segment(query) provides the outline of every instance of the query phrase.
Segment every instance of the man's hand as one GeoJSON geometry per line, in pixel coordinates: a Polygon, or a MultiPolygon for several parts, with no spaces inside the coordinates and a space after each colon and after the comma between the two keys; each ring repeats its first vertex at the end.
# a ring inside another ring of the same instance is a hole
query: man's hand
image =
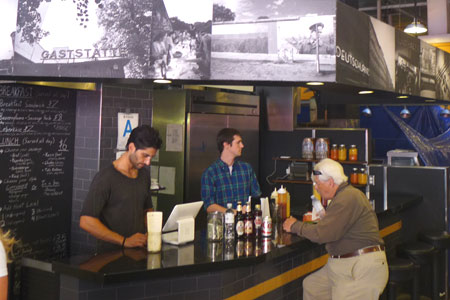
{"type": "Polygon", "coordinates": [[[298,220],[292,216],[288,218],[284,221],[283,225],[283,229],[287,232],[291,232],[291,226],[298,220]]]}
{"type": "Polygon", "coordinates": [[[137,233],[136,233],[131,236],[126,238],[124,246],[125,248],[144,247],[146,246],[147,242],[147,234],[137,233]]]}

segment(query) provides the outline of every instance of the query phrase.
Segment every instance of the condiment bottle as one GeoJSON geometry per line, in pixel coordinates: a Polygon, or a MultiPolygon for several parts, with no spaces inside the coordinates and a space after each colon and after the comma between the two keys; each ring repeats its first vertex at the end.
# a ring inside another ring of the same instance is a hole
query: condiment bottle
{"type": "Polygon", "coordinates": [[[358,175],[358,184],[362,185],[366,185],[367,183],[367,176],[366,172],[364,168],[362,168],[361,167],[360,172],[358,175]]]}
{"type": "Polygon", "coordinates": [[[357,150],[356,145],[351,145],[351,146],[348,152],[349,156],[348,154],[349,157],[348,157],[350,161],[357,161],[358,157],[358,148],[357,150]]]}
{"type": "Polygon", "coordinates": [[[352,173],[350,175],[350,180],[351,184],[358,184],[358,170],[357,168],[353,168],[352,173]]]}
{"type": "Polygon", "coordinates": [[[290,194],[287,190],[286,188],[286,195],[287,193],[286,202],[286,218],[289,218],[290,216],[290,194]]]}
{"type": "Polygon", "coordinates": [[[338,160],[338,148],[337,144],[332,144],[330,152],[330,158],[334,160],[338,160]]]}
{"type": "Polygon", "coordinates": [[[270,200],[270,208],[271,216],[274,217],[275,210],[275,206],[278,202],[278,193],[276,187],[275,187],[273,192],[271,193],[270,200]]]}
{"type": "Polygon", "coordinates": [[[286,213],[287,195],[286,190],[282,185],[280,189],[276,192],[278,192],[278,203],[281,210],[281,214],[282,222],[285,218],[286,220],[286,213]]]}
{"type": "Polygon", "coordinates": [[[339,147],[338,152],[338,160],[341,161],[345,161],[347,158],[347,150],[345,144],[341,144],[339,147]]]}

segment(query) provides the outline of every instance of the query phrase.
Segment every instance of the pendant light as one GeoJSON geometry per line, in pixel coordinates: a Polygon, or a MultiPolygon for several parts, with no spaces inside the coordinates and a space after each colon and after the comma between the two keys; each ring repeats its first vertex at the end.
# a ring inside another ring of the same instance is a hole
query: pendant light
{"type": "Polygon", "coordinates": [[[445,106],[443,110],[440,112],[440,116],[444,117],[445,118],[449,118],[450,116],[450,109],[449,111],[448,106],[445,106]]]}
{"type": "Polygon", "coordinates": [[[366,105],[366,109],[365,107],[362,111],[363,116],[367,117],[371,117],[372,116],[372,112],[370,108],[367,106],[366,105]]]}
{"type": "Polygon", "coordinates": [[[428,31],[426,27],[421,23],[420,22],[417,17],[417,5],[416,0],[414,0],[414,18],[413,22],[409,24],[405,27],[404,32],[410,34],[420,34],[424,33],[428,31]]]}
{"type": "Polygon", "coordinates": [[[400,113],[401,118],[406,119],[410,117],[411,117],[411,113],[410,112],[407,108],[408,107],[404,106],[400,113]]]}

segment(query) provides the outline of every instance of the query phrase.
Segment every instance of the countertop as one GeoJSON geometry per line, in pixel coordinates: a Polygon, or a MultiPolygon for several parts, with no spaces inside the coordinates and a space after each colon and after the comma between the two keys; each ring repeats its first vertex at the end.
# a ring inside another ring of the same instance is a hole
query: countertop
{"type": "MultiPolygon", "coordinates": [[[[131,280],[166,277],[189,273],[212,271],[257,264],[272,260],[284,255],[299,251],[305,251],[320,246],[305,239],[292,234],[282,232],[280,226],[274,226],[272,238],[266,239],[261,238],[257,239],[253,238],[247,240],[227,242],[208,242],[205,230],[196,231],[195,241],[182,246],[174,246],[163,243],[161,253],[149,253],[144,249],[130,249],[113,251],[108,253],[79,255],[56,261],[50,262],[53,271],[86,280],[104,283],[124,282],[131,280]]],[[[390,195],[387,210],[376,205],[376,211],[379,218],[388,213],[396,213],[409,208],[420,202],[423,197],[411,195],[390,195]]],[[[25,259],[26,265],[36,267],[36,262],[31,259],[25,259]]]]}

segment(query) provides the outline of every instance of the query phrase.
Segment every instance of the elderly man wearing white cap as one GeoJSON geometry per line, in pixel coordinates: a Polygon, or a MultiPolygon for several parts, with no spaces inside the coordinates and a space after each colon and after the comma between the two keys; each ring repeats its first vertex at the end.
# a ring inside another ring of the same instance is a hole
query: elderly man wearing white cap
{"type": "Polygon", "coordinates": [[[306,277],[303,282],[303,299],[308,300],[312,299],[316,300],[329,299],[362,300],[378,299],[387,284],[388,276],[388,269],[383,240],[380,236],[378,223],[376,215],[364,193],[347,183],[347,177],[344,173],[342,165],[332,159],[324,159],[315,165],[312,177],[316,189],[323,199],[329,203],[326,209],[326,215],[315,224],[305,223],[292,217],[287,219],[283,225],[284,230],[291,232],[320,244],[325,243],[330,256],[326,265],[322,268],[306,277]]]}

